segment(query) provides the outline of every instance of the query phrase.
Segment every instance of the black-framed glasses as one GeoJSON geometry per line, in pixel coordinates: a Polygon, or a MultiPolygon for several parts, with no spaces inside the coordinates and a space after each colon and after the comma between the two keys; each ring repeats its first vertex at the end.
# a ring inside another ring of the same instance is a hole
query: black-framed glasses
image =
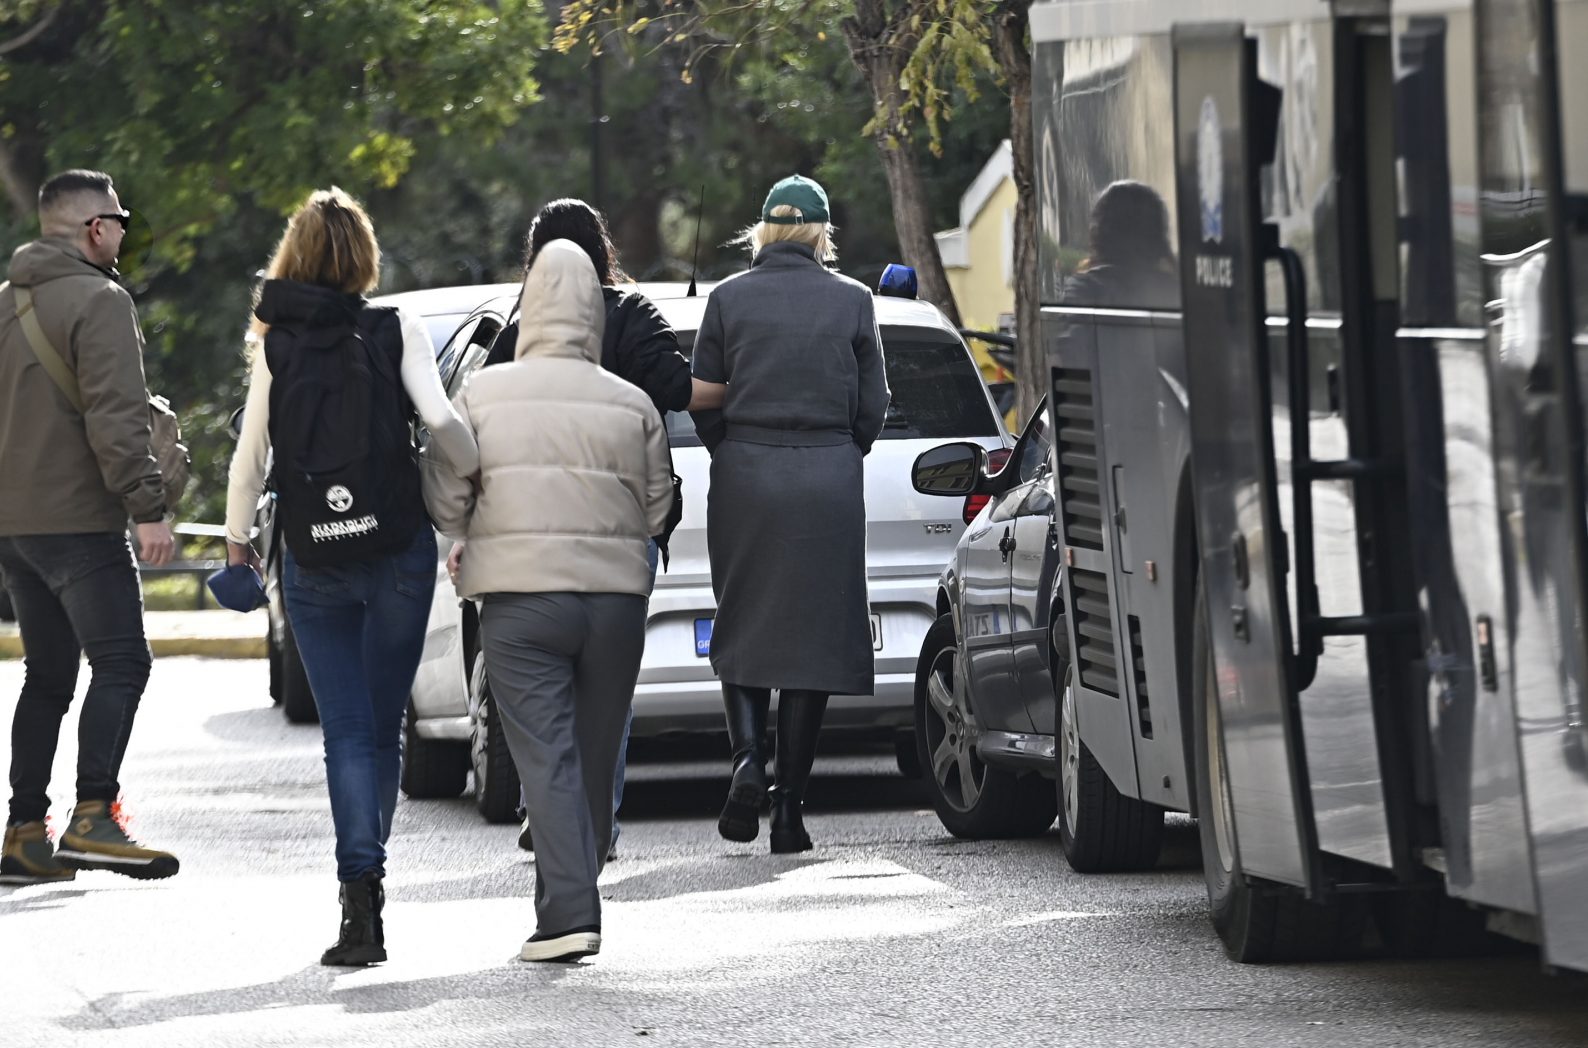
{"type": "Polygon", "coordinates": [[[99,214],[88,219],[82,224],[89,227],[97,220],[115,220],[119,222],[123,229],[124,234],[130,228],[132,217],[130,210],[124,210],[119,212],[99,214]]]}

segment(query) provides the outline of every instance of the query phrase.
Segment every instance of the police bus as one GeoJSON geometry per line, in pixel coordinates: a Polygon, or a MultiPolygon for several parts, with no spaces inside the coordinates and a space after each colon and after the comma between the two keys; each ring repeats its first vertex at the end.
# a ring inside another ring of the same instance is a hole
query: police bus
{"type": "MultiPolygon", "coordinates": [[[[1393,950],[1440,950],[1495,932],[1538,944],[1546,964],[1588,971],[1588,636],[1588,538],[1582,403],[1588,327],[1588,68],[1568,44],[1588,42],[1587,0],[1042,0],[1031,8],[1043,336],[1050,366],[1057,540],[1065,571],[1055,610],[1079,740],[1103,771],[1073,816],[1151,823],[1169,809],[1197,816],[1213,922],[1230,955],[1245,962],[1346,956],[1376,936],[1393,950]]],[[[1156,852],[1119,833],[1113,867],[1149,864],[1156,852]]]]}

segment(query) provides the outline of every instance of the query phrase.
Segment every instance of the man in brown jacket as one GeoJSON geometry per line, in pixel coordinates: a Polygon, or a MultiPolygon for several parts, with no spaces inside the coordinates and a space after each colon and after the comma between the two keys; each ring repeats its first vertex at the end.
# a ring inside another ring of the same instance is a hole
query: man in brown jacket
{"type": "Polygon", "coordinates": [[[12,794],[0,863],[0,884],[71,879],[77,869],[105,869],[140,878],[168,877],[179,868],[174,855],[141,846],[126,836],[117,808],[119,769],[153,660],[143,630],[140,580],[126,532],[131,518],[143,558],[156,565],[169,562],[173,548],[159,470],[150,448],[149,410],[141,357],[143,341],[133,304],[113,268],[132,215],[122,208],[108,174],[73,170],[47,180],[39,194],[40,239],[16,249],[0,299],[0,570],[12,600],[26,653],[24,682],[12,727],[10,779],[12,794]],[[47,790],[62,720],[73,698],[81,656],[86,653],[92,674],[80,716],[76,807],[55,851],[46,832],[47,790]],[[84,407],[78,411],[43,362],[51,348],[76,378],[84,407]]]}

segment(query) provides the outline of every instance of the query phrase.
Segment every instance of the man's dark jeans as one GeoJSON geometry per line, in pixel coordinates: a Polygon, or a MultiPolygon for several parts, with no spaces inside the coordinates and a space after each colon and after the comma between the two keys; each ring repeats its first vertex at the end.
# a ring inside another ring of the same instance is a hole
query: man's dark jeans
{"type": "Polygon", "coordinates": [[[49,807],[48,788],[62,720],[75,693],[81,655],[86,654],[92,674],[78,725],[77,799],[113,802],[119,794],[118,774],[153,660],[144,633],[141,582],[127,537],[120,533],[79,534],[0,537],[0,569],[13,603],[25,651],[25,676],[12,727],[10,822],[42,821],[49,807]]]}

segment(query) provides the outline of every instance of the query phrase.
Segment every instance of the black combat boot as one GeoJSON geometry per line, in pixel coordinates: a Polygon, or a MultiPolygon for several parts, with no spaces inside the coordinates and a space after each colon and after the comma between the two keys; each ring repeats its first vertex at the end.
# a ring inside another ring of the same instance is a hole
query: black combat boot
{"type": "Polygon", "coordinates": [[[827,693],[785,689],[780,691],[776,745],[775,784],[769,792],[771,800],[770,850],[775,854],[794,853],[810,850],[813,846],[803,824],[802,805],[814,761],[822,722],[828,699],[827,693]]]}
{"type": "Polygon", "coordinates": [[[355,881],[342,883],[341,890],[342,917],[338,941],[323,953],[320,963],[327,966],[365,966],[387,960],[381,912],[384,904],[384,895],[381,877],[372,871],[363,874],[355,881]]]}
{"type": "Polygon", "coordinates": [[[719,818],[719,833],[724,839],[740,842],[750,842],[758,835],[760,815],[767,789],[765,736],[770,698],[770,689],[747,687],[724,682],[722,686],[728,733],[733,752],[732,778],[728,796],[719,818]]]}

